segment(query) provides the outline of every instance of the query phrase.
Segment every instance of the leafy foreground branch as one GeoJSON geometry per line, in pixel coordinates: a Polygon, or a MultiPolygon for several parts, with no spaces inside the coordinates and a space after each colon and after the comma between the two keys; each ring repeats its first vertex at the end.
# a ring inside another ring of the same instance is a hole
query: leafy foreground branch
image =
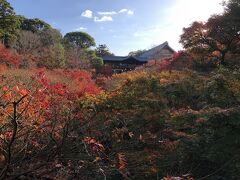
{"type": "Polygon", "coordinates": [[[18,126],[17,120],[19,116],[17,114],[17,110],[18,104],[20,104],[24,99],[28,95],[25,95],[16,102],[12,102],[13,108],[13,115],[9,118],[11,118],[12,131],[11,135],[10,140],[9,142],[5,142],[7,143],[7,147],[6,154],[4,154],[5,163],[4,167],[1,172],[0,175],[0,179],[4,179],[6,176],[9,170],[9,167],[11,163],[12,151],[12,146],[15,140],[17,134],[18,126]]]}
{"type": "MultiPolygon", "coordinates": [[[[43,71],[39,73],[28,81],[23,83],[17,82],[18,86],[10,86],[13,82],[5,78],[2,82],[0,87],[2,108],[0,122],[1,162],[0,167],[2,179],[117,179],[162,179],[166,176],[165,180],[177,178],[182,179],[225,179],[237,180],[240,175],[239,163],[240,121],[239,107],[240,103],[240,70],[221,69],[208,74],[202,74],[190,71],[178,71],[148,72],[143,70],[116,75],[106,80],[105,84],[112,90],[108,92],[100,92],[94,95],[71,90],[64,84],[49,81],[43,71]],[[8,119],[16,119],[15,124],[8,119]],[[14,140],[9,147],[13,134],[14,140]],[[13,130],[15,126],[17,128],[14,135],[13,130]],[[15,102],[16,111],[14,109],[14,104],[9,102],[15,102]],[[11,154],[8,162],[9,149],[11,154]]],[[[84,74],[77,73],[75,77],[84,79],[84,74]]],[[[91,89],[85,88],[86,92],[96,92],[91,89]]]]}

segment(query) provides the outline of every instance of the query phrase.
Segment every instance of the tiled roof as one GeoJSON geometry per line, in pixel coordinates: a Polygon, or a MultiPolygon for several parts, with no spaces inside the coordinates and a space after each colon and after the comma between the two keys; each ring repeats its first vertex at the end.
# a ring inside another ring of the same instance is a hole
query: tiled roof
{"type": "Polygon", "coordinates": [[[127,60],[131,58],[133,58],[138,61],[141,62],[147,62],[147,59],[145,58],[136,57],[130,56],[107,56],[103,57],[103,60],[106,61],[117,61],[121,62],[127,60]]]}
{"type": "Polygon", "coordinates": [[[164,41],[164,43],[149,50],[144,53],[139,57],[142,58],[147,58],[147,59],[151,58],[162,49],[167,46],[173,53],[175,52],[168,44],[167,40],[165,43],[164,41]]]}
{"type": "Polygon", "coordinates": [[[108,61],[123,61],[129,58],[127,57],[129,56],[105,56],[104,55],[103,60],[108,61]]]}
{"type": "Polygon", "coordinates": [[[147,51],[140,56],[139,57],[131,56],[107,56],[103,57],[103,60],[106,61],[111,61],[120,62],[131,59],[134,59],[140,62],[144,62],[144,63],[148,61],[150,59],[157,53],[162,49],[166,47],[166,46],[174,53],[175,51],[169,46],[167,41],[162,44],[147,51]]]}

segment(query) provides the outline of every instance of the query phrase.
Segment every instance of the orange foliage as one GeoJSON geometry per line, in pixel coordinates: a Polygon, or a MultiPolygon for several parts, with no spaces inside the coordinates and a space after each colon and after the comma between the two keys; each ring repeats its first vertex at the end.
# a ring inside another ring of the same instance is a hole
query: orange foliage
{"type": "Polygon", "coordinates": [[[179,70],[188,69],[192,68],[193,64],[193,60],[191,56],[184,51],[180,51],[176,53],[175,53],[172,58],[156,60],[149,60],[147,64],[146,63],[146,67],[157,67],[157,70],[161,71],[168,70],[179,70]]]}
{"type": "Polygon", "coordinates": [[[6,49],[4,45],[0,44],[0,63],[3,64],[7,65],[8,66],[18,67],[19,65],[20,60],[19,59],[19,55],[17,54],[12,53],[10,50],[6,49]]]}
{"type": "MultiPolygon", "coordinates": [[[[99,93],[100,90],[91,79],[91,75],[86,72],[76,71],[58,71],[61,75],[69,77],[75,83],[76,87],[74,91],[70,89],[70,87],[63,83],[52,83],[46,75],[45,70],[38,70],[37,74],[31,77],[30,85],[19,81],[17,85],[11,86],[12,82],[8,81],[4,76],[0,81],[0,88],[1,104],[2,116],[0,122],[1,126],[9,123],[9,118],[14,114],[13,103],[24,97],[24,99],[17,105],[17,116],[21,123],[19,132],[20,132],[18,141],[20,145],[26,142],[29,146],[36,147],[40,144],[42,147],[47,140],[46,135],[49,134],[53,139],[57,140],[61,138],[62,130],[68,121],[77,117],[78,112],[74,113],[72,111],[73,98],[77,98],[87,94],[95,95],[99,93]],[[29,137],[27,142],[23,139],[20,138],[26,134],[29,137]]],[[[12,130],[8,128],[0,132],[0,137],[7,141],[12,137],[12,130]]],[[[98,149],[102,149],[103,147],[100,143],[91,141],[90,144],[94,144],[98,149]]]]}
{"type": "Polygon", "coordinates": [[[95,82],[93,81],[90,73],[86,71],[74,70],[57,70],[56,73],[62,77],[68,78],[70,81],[71,82],[66,82],[65,85],[67,87],[69,95],[70,96],[74,98],[83,96],[85,94],[96,95],[100,93],[101,91],[101,89],[95,85],[95,82]]]}

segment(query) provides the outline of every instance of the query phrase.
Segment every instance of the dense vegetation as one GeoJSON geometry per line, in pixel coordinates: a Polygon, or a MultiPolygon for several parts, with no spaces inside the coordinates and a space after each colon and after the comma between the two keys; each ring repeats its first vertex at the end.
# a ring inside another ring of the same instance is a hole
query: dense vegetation
{"type": "MultiPolygon", "coordinates": [[[[90,35],[80,32],[68,32],[64,37],[47,23],[38,19],[28,19],[24,17],[15,15],[13,9],[7,1],[0,0],[0,37],[3,41],[0,50],[0,179],[160,179],[169,180],[173,179],[188,180],[196,179],[203,180],[238,180],[240,176],[240,82],[239,58],[240,28],[239,20],[240,4],[239,0],[231,0],[225,4],[225,12],[221,15],[213,16],[205,23],[195,22],[189,27],[184,29],[181,41],[187,50],[176,53],[171,60],[152,61],[134,71],[115,75],[108,77],[100,74],[103,63],[101,57],[111,54],[105,45],[100,45],[93,51],[90,47],[95,46],[95,41],[90,35]]],[[[136,55],[141,54],[142,50],[130,53],[136,55]]]]}
{"type": "Polygon", "coordinates": [[[16,15],[13,8],[11,6],[6,0],[0,0],[0,38],[2,43],[5,47],[9,48],[19,55],[19,67],[26,68],[45,67],[49,69],[60,68],[71,68],[88,69],[92,67],[92,60],[104,55],[112,55],[105,44],[100,44],[97,48],[93,49],[96,45],[94,38],[88,34],[84,32],[69,32],[63,36],[59,31],[46,22],[37,18],[30,19],[20,15],[16,15]]]}

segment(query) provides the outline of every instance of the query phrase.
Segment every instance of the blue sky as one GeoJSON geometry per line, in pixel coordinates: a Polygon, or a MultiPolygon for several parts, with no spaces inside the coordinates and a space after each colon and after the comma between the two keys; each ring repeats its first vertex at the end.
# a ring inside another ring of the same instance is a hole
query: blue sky
{"type": "Polygon", "coordinates": [[[95,38],[97,44],[105,44],[109,47],[110,51],[117,55],[126,55],[131,51],[141,49],[148,49],[155,45],[168,41],[171,47],[177,50],[181,49],[181,45],[178,43],[180,34],[182,33],[182,28],[187,26],[195,20],[204,21],[213,13],[221,13],[223,9],[220,4],[223,0],[37,0],[8,0],[14,8],[16,13],[23,15],[29,18],[39,18],[49,23],[55,28],[60,30],[63,35],[68,32],[77,31],[85,31],[95,38]]]}

